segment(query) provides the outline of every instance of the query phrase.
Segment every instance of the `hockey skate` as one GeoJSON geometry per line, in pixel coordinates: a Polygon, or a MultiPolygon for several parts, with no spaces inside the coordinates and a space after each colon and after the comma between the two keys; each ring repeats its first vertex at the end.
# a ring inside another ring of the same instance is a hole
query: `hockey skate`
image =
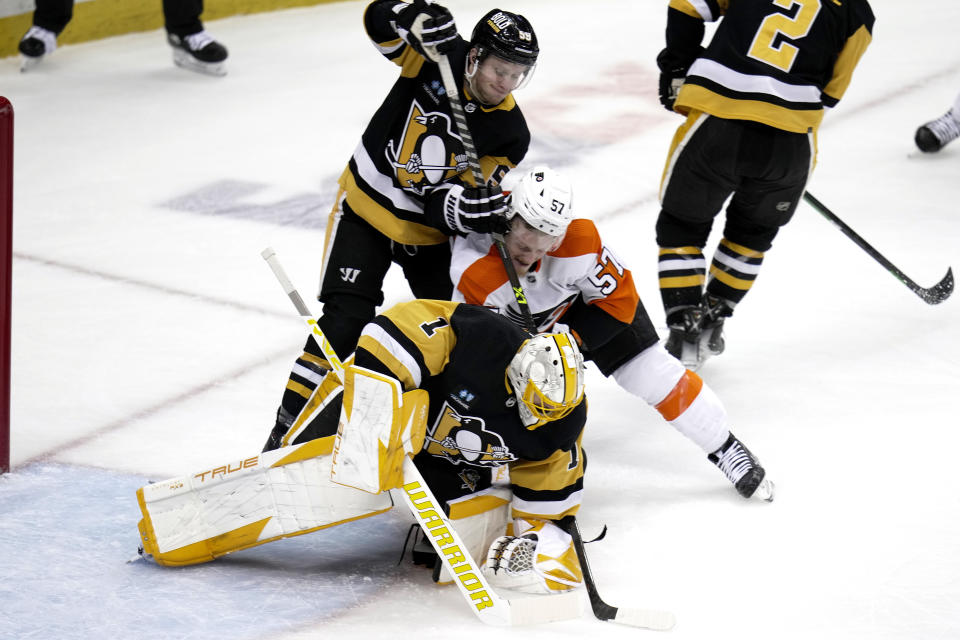
{"type": "Polygon", "coordinates": [[[708,455],[708,459],[719,468],[734,485],[739,494],[745,498],[755,497],[768,502],[772,502],[774,495],[774,484],[767,477],[764,469],[754,455],[731,433],[722,447],[713,453],[708,455]]]}
{"type": "Polygon", "coordinates": [[[701,304],[701,336],[699,356],[701,364],[709,357],[723,353],[725,346],[725,341],[723,335],[723,328],[724,320],[732,315],[732,308],[725,300],[706,294],[701,304]]]}
{"type": "Polygon", "coordinates": [[[216,41],[204,30],[197,33],[185,36],[180,36],[168,33],[167,38],[173,50],[174,63],[179,67],[205,74],[217,76],[223,76],[227,73],[225,63],[228,54],[227,50],[223,45],[216,41]]]}
{"type": "Polygon", "coordinates": [[[33,26],[25,33],[18,46],[21,56],[20,71],[24,72],[39,64],[44,57],[54,51],[56,47],[56,34],[41,27],[33,26]]]}
{"type": "Polygon", "coordinates": [[[667,351],[681,362],[686,367],[695,371],[701,365],[700,353],[702,310],[699,306],[691,306],[673,312],[668,319],[669,334],[664,346],[667,351]]]}
{"type": "Polygon", "coordinates": [[[960,136],[960,123],[957,119],[958,114],[952,109],[941,117],[927,123],[918,128],[915,135],[915,143],[920,150],[925,153],[932,153],[938,151],[951,141],[960,136]]]}
{"type": "Polygon", "coordinates": [[[723,335],[723,321],[732,314],[732,308],[722,299],[707,295],[698,306],[686,308],[674,313],[674,321],[669,323],[670,333],[665,344],[666,350],[690,370],[697,371],[710,357],[721,354],[725,348],[725,341],[723,335]]]}

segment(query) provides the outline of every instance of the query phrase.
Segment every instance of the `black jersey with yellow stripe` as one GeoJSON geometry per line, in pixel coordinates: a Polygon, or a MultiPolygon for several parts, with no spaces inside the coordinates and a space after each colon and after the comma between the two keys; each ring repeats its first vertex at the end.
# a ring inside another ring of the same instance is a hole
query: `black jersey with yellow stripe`
{"type": "MultiPolygon", "coordinates": [[[[428,61],[399,37],[393,23],[396,0],[378,0],[367,6],[364,22],[368,34],[380,53],[400,67],[400,75],[369,123],[340,180],[348,207],[397,243],[420,245],[445,243],[447,236],[424,218],[424,204],[432,189],[442,182],[459,179],[472,185],[473,179],[437,65],[428,61]]],[[[461,99],[484,177],[495,184],[523,159],[529,146],[530,136],[524,117],[511,94],[499,105],[485,106],[474,100],[465,86],[461,86],[461,99]]],[[[462,84],[469,43],[458,37],[454,50],[448,54],[454,74],[462,84]]]]}
{"type": "Polygon", "coordinates": [[[871,40],[874,16],[867,0],[670,0],[668,14],[668,48],[689,50],[701,43],[682,42],[697,32],[688,25],[690,17],[710,23],[722,18],[708,46],[690,67],[674,107],[680,112],[699,111],[723,118],[753,120],[784,130],[802,133],[816,130],[822,119],[825,107],[833,107],[843,97],[856,66],[871,40]]]}
{"type": "Polygon", "coordinates": [[[453,474],[469,468],[491,468],[509,464],[516,512],[532,517],[555,519],[575,513],[580,501],[584,467],[580,439],[586,420],[586,401],[565,417],[530,430],[524,426],[516,406],[516,398],[507,385],[505,372],[512,358],[528,335],[510,320],[483,307],[447,301],[417,300],[393,306],[365,328],[355,353],[355,364],[399,379],[406,391],[417,387],[428,391],[430,400],[424,448],[416,457],[417,464],[447,465],[453,474]]]}

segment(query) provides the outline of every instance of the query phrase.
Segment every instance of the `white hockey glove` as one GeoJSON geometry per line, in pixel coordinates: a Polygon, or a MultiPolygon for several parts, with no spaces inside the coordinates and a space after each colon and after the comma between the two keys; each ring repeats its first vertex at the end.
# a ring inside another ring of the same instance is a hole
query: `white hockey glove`
{"type": "Polygon", "coordinates": [[[409,45],[427,59],[433,59],[428,53],[432,48],[439,54],[444,55],[452,50],[458,36],[456,24],[449,10],[440,5],[416,2],[411,4],[402,2],[397,4],[395,8],[398,12],[395,25],[398,35],[409,45]],[[420,17],[424,18],[419,25],[417,21],[420,17]]]}
{"type": "Polygon", "coordinates": [[[582,584],[582,572],[570,535],[550,521],[515,519],[513,528],[520,535],[499,537],[491,544],[483,571],[492,586],[529,593],[548,594],[560,592],[575,588],[582,584]]]}
{"type": "Polygon", "coordinates": [[[443,202],[443,216],[446,226],[454,233],[466,233],[470,232],[504,234],[509,231],[509,223],[506,217],[506,204],[504,194],[499,186],[470,188],[454,183],[446,191],[443,202]]]}

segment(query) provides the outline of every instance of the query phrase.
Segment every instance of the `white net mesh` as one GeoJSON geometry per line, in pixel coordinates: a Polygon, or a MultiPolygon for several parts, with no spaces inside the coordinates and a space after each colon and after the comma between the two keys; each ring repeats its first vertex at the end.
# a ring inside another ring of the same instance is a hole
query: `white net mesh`
{"type": "Polygon", "coordinates": [[[536,540],[528,538],[516,538],[507,545],[502,554],[501,566],[510,575],[515,575],[524,574],[533,571],[534,565],[534,558],[536,547],[536,540]]]}

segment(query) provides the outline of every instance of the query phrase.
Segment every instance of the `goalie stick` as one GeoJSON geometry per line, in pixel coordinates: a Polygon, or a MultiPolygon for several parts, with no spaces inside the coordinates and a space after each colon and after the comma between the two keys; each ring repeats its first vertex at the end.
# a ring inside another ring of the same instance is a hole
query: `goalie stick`
{"type": "MultiPolygon", "coordinates": [[[[509,599],[500,596],[491,587],[446,514],[440,502],[436,499],[410,456],[405,456],[403,464],[403,484],[400,490],[412,514],[425,533],[468,604],[482,622],[499,626],[543,623],[579,617],[579,594],[574,591],[547,597],[537,596],[509,599]]],[[[345,378],[343,365],[298,292],[288,278],[273,249],[268,247],[260,253],[269,265],[299,314],[306,322],[321,351],[333,368],[333,372],[341,381],[345,378]]]]}
{"type": "Polygon", "coordinates": [[[592,610],[596,618],[606,621],[610,621],[629,626],[662,631],[671,629],[675,624],[675,617],[669,611],[615,607],[608,604],[602,599],[598,591],[588,562],[583,541],[575,516],[569,530],[580,564],[584,582],[586,587],[592,610]]]}
{"type": "Polygon", "coordinates": [[[950,296],[954,288],[954,280],[951,266],[945,275],[937,284],[929,288],[920,287],[917,283],[907,276],[888,260],[809,192],[805,192],[803,198],[816,210],[839,229],[878,262],[926,303],[933,305],[944,301],[950,296]]]}
{"type": "MultiPolygon", "coordinates": [[[[478,156],[460,99],[459,86],[454,77],[448,57],[438,51],[435,46],[425,47],[427,56],[438,65],[445,92],[448,98],[456,127],[461,138],[474,181],[478,187],[486,183],[479,162],[478,156]]],[[[525,328],[530,334],[537,334],[536,326],[516,270],[506,249],[503,235],[494,233],[492,237],[506,271],[514,295],[524,320],[525,328]]],[[[419,39],[426,16],[419,17],[413,26],[414,33],[419,39]]],[[[424,0],[416,0],[415,4],[421,8],[427,5],[424,0]]]]}

